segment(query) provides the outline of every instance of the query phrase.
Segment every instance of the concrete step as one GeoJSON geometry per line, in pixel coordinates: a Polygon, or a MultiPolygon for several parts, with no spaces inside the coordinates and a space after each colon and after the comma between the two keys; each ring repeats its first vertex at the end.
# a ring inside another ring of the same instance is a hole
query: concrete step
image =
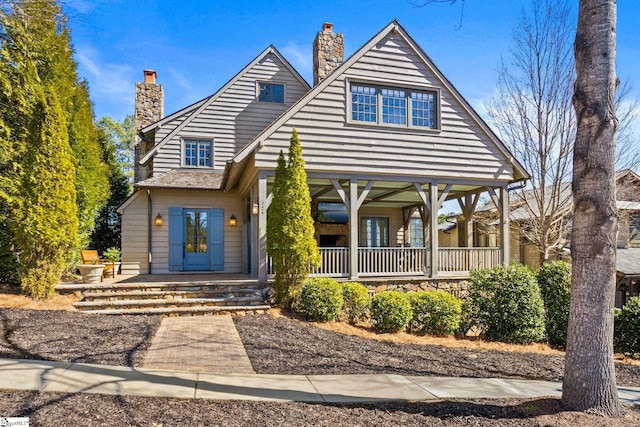
{"type": "Polygon", "coordinates": [[[140,289],[136,290],[112,290],[83,292],[83,301],[104,301],[127,300],[158,299],[168,299],[168,300],[186,298],[238,297],[239,296],[262,298],[262,291],[259,289],[238,288],[236,289],[209,289],[182,291],[169,291],[165,290],[159,291],[153,291],[140,289]]]}
{"type": "Polygon", "coordinates": [[[166,307],[185,307],[208,306],[218,306],[222,307],[229,306],[250,306],[263,305],[264,303],[261,297],[252,296],[248,297],[233,297],[193,298],[163,299],[139,299],[135,300],[131,299],[106,301],[80,301],[74,304],[77,309],[83,311],[95,310],[112,309],[166,307]]]}
{"type": "Polygon", "coordinates": [[[130,314],[153,314],[174,315],[178,316],[183,315],[206,315],[229,314],[234,315],[244,313],[252,313],[259,314],[266,313],[271,307],[268,305],[256,305],[254,306],[205,306],[183,307],[153,307],[139,308],[117,309],[104,309],[87,311],[87,313],[96,314],[121,315],[130,314]]]}

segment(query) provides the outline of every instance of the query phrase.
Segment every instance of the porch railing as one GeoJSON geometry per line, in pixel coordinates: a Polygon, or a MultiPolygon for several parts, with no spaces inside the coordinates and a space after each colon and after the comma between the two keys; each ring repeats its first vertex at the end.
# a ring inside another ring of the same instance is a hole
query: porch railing
{"type": "MultiPolygon", "coordinates": [[[[424,275],[429,274],[430,268],[429,262],[430,256],[430,249],[423,247],[383,247],[377,248],[359,247],[357,253],[358,275],[363,277],[372,276],[399,276],[424,275]]],[[[501,248],[497,247],[470,248],[464,247],[440,247],[438,253],[438,272],[443,273],[466,273],[474,269],[491,268],[502,263],[501,248]]],[[[320,247],[321,265],[312,271],[311,276],[349,277],[349,248],[343,247],[320,247]]],[[[274,275],[270,256],[267,260],[268,276],[274,275]]]]}
{"type": "Polygon", "coordinates": [[[484,247],[480,248],[466,247],[440,247],[438,254],[438,268],[439,272],[466,272],[477,269],[491,268],[500,264],[502,259],[500,247],[484,247]]]}
{"type": "Polygon", "coordinates": [[[374,248],[364,247],[358,248],[358,265],[359,275],[364,276],[377,276],[406,275],[425,274],[427,270],[426,260],[428,259],[428,252],[427,248],[421,247],[378,247],[374,248]]]}
{"type": "Polygon", "coordinates": [[[319,266],[311,272],[310,276],[346,277],[349,277],[349,248],[343,247],[319,247],[321,261],[319,266]]]}

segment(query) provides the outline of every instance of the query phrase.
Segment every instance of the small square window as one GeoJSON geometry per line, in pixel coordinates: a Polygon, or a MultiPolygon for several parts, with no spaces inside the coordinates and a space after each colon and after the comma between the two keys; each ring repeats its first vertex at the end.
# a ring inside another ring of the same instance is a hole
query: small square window
{"type": "Polygon", "coordinates": [[[259,83],[259,88],[258,101],[263,102],[284,103],[284,85],[282,84],[263,83],[259,83]]]}
{"type": "Polygon", "coordinates": [[[192,167],[212,167],[212,155],[211,150],[212,142],[209,140],[184,140],[184,165],[192,167]]]}

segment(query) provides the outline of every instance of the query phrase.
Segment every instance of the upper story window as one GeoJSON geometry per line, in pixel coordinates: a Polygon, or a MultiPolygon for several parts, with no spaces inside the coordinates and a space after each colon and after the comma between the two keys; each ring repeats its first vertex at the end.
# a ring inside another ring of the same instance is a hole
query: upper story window
{"type": "Polygon", "coordinates": [[[263,102],[284,103],[284,84],[278,84],[262,82],[258,82],[258,101],[263,102]]]}
{"type": "Polygon", "coordinates": [[[431,129],[437,129],[437,117],[436,113],[437,103],[437,92],[381,86],[352,83],[350,87],[351,97],[351,122],[357,122],[403,126],[431,129]]]}
{"type": "Polygon", "coordinates": [[[184,139],[184,165],[190,167],[212,167],[212,144],[211,140],[202,140],[184,139]]]}

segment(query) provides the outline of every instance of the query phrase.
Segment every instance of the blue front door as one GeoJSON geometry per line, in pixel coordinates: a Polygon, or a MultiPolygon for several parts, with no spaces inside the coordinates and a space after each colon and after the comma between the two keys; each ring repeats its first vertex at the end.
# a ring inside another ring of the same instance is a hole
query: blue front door
{"type": "Polygon", "coordinates": [[[184,234],[185,238],[183,270],[209,270],[209,210],[191,210],[185,209],[183,213],[184,234]]]}
{"type": "Polygon", "coordinates": [[[224,270],[224,231],[223,210],[218,208],[208,209],[171,207],[169,211],[169,271],[219,271],[224,270]]]}

